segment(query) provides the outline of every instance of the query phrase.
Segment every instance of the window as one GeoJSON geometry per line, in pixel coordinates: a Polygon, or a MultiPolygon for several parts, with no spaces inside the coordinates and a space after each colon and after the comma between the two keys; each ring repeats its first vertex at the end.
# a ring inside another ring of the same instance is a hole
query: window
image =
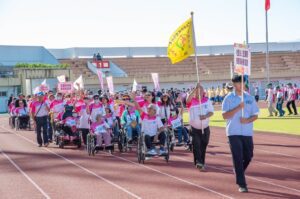
{"type": "Polygon", "coordinates": [[[6,97],[7,96],[7,92],[5,91],[0,91],[0,97],[6,97]]]}

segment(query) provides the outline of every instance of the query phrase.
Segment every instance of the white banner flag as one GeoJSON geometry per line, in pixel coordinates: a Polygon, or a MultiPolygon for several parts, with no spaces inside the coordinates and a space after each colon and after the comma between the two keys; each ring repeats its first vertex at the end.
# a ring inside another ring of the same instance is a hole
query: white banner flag
{"type": "Polygon", "coordinates": [[[64,83],[66,80],[65,79],[65,75],[60,75],[62,76],[58,76],[57,78],[60,83],[64,83]]]}
{"type": "Polygon", "coordinates": [[[160,90],[159,79],[158,73],[151,73],[154,84],[155,90],[158,91],[160,90]]]}
{"type": "Polygon", "coordinates": [[[103,74],[101,70],[101,69],[97,69],[97,73],[100,84],[102,91],[104,88],[103,78],[103,74]]]}
{"type": "Polygon", "coordinates": [[[113,80],[112,76],[108,76],[110,77],[106,77],[108,89],[109,89],[109,92],[112,96],[114,93],[114,89],[113,80]]]}
{"type": "Polygon", "coordinates": [[[82,80],[82,75],[80,75],[80,77],[74,81],[73,86],[76,90],[79,90],[84,88],[83,79],[82,80]]]}
{"type": "Polygon", "coordinates": [[[132,92],[136,92],[137,91],[137,87],[138,85],[135,79],[134,80],[132,90],[132,92]]]}

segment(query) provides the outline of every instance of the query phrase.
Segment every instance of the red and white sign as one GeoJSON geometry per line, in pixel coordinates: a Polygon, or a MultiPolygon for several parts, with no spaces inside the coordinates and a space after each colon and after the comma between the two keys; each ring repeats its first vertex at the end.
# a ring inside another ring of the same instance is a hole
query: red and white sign
{"type": "Polygon", "coordinates": [[[94,61],[93,63],[95,64],[97,68],[106,69],[110,68],[110,64],[109,61],[94,61]]]}
{"type": "Polygon", "coordinates": [[[58,83],[57,91],[61,93],[72,93],[73,91],[73,83],[71,82],[66,82],[62,83],[58,83]]]}
{"type": "Polygon", "coordinates": [[[234,43],[234,72],[239,74],[242,75],[251,75],[251,54],[250,49],[247,45],[234,43]]]}

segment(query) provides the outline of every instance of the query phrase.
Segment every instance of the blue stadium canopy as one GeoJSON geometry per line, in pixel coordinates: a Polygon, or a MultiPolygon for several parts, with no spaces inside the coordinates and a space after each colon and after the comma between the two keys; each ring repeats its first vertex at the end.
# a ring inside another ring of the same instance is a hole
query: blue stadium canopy
{"type": "Polygon", "coordinates": [[[12,46],[0,45],[0,69],[3,68],[1,69],[12,67],[16,65],[18,63],[35,63],[54,64],[60,64],[57,60],[48,50],[41,46],[12,46]]]}

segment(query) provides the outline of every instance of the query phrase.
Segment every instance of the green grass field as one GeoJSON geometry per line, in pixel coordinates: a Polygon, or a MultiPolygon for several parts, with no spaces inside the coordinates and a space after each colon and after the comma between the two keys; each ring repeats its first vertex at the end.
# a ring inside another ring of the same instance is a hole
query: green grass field
{"type": "MultiPolygon", "coordinates": [[[[254,124],[254,130],[258,131],[262,131],[276,133],[283,133],[287,134],[300,135],[300,116],[286,116],[279,118],[281,117],[268,117],[268,110],[266,109],[260,109],[260,113],[259,118],[254,124]]],[[[210,121],[210,126],[225,127],[227,123],[223,120],[221,111],[215,111],[210,121]]],[[[188,113],[186,112],[183,117],[184,118],[184,122],[188,122],[188,113]]]]}

